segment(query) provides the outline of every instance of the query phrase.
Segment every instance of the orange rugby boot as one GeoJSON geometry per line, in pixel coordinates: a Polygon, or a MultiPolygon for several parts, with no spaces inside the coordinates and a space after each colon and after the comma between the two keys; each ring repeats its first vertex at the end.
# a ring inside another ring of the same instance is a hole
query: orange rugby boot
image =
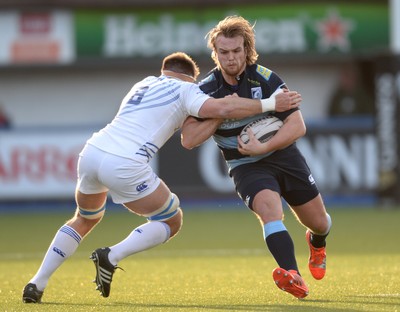
{"type": "Polygon", "coordinates": [[[295,270],[291,270],[287,271],[281,268],[277,268],[273,270],[272,276],[273,274],[273,279],[278,288],[289,293],[295,297],[299,299],[305,298],[309,292],[308,288],[305,283],[301,276],[295,270]]]}
{"type": "Polygon", "coordinates": [[[308,229],[306,232],[306,239],[308,243],[310,251],[309,262],[308,266],[311,273],[314,278],[318,280],[322,279],[325,275],[326,271],[326,249],[325,247],[317,248],[312,246],[311,241],[311,233],[308,229]]]}

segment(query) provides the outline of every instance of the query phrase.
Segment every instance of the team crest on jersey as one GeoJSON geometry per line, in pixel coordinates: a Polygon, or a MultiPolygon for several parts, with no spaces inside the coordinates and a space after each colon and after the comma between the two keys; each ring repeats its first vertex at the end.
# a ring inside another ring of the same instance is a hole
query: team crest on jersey
{"type": "Polygon", "coordinates": [[[258,65],[257,64],[256,72],[260,74],[264,79],[268,81],[272,73],[272,71],[265,67],[258,65]]]}
{"type": "Polygon", "coordinates": [[[262,97],[262,91],[261,87],[253,87],[255,88],[251,88],[251,92],[253,100],[254,99],[261,99],[262,97]]]}

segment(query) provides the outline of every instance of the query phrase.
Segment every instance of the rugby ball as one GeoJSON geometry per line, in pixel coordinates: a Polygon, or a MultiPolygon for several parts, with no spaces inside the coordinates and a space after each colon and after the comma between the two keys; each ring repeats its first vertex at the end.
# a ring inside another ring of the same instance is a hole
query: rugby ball
{"type": "Polygon", "coordinates": [[[241,140],[246,144],[248,143],[249,139],[247,132],[248,129],[251,129],[257,139],[262,143],[266,142],[282,127],[283,123],[280,119],[274,116],[271,115],[264,117],[254,121],[245,126],[241,132],[240,135],[241,140]]]}

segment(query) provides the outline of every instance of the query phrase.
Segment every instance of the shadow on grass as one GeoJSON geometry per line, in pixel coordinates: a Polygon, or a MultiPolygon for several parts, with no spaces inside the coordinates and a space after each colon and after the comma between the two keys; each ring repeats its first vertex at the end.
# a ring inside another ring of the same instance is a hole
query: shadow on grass
{"type": "MultiPolygon", "coordinates": [[[[247,312],[256,311],[293,311],[300,312],[305,311],[309,312],[324,311],[360,311],[359,309],[355,309],[332,307],[332,308],[317,306],[311,306],[306,303],[329,303],[334,301],[322,300],[299,300],[299,304],[295,305],[279,304],[209,304],[202,305],[198,304],[149,304],[126,302],[118,302],[99,304],[95,306],[98,308],[103,308],[107,311],[114,311],[112,310],[121,311],[154,311],[158,310],[169,311],[249,311],[247,312]]],[[[40,305],[54,305],[60,307],[64,305],[79,307],[77,306],[86,307],[93,307],[93,304],[65,303],[46,302],[40,305]]]]}
{"type": "Polygon", "coordinates": [[[369,306],[379,306],[383,308],[384,307],[386,312],[387,311],[397,311],[397,310],[400,306],[400,294],[395,293],[397,294],[378,294],[364,295],[360,295],[346,296],[349,298],[355,299],[352,301],[346,301],[346,302],[350,303],[361,304],[361,302],[366,309],[369,306]]]}

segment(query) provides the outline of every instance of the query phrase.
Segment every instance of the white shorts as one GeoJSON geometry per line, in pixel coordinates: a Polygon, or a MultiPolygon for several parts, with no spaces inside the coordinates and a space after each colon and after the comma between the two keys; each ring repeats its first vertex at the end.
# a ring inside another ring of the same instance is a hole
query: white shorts
{"type": "Polygon", "coordinates": [[[120,204],[137,200],[146,196],[154,192],[160,183],[160,178],[156,175],[151,167],[148,163],[142,163],[126,158],[107,153],[91,145],[87,144],[79,155],[78,166],[78,190],[85,194],[94,194],[108,191],[112,198],[113,202],[120,204]]]}

